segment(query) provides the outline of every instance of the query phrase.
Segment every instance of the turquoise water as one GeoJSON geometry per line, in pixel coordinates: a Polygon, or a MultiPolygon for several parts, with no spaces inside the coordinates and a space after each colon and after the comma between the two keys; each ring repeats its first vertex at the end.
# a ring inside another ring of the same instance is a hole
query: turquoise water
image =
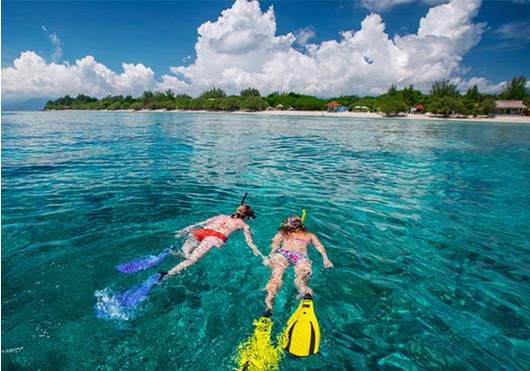
{"type": "MultiPolygon", "coordinates": [[[[325,271],[319,253],[312,249],[315,305],[322,333],[321,353],[303,360],[286,356],[280,365],[282,370],[317,369],[530,369],[530,126],[524,125],[288,117],[177,113],[83,113],[2,113],[2,369],[231,369],[237,345],[252,333],[252,321],[264,312],[264,287],[270,270],[251,254],[241,234],[234,234],[221,250],[215,250],[184,273],[156,287],[135,318],[127,321],[106,321],[95,317],[96,291],[105,288],[122,291],[147,278],[151,271],[128,275],[115,271],[116,264],[147,254],[154,254],[176,242],[173,231],[219,213],[232,213],[244,192],[259,217],[250,223],[257,245],[265,252],[282,218],[307,209],[307,226],[320,237],[336,267],[325,271]]],[[[275,307],[274,328],[278,333],[298,303],[290,270],[275,307]]],[[[171,256],[159,268],[170,269],[179,259],[171,256]]]]}

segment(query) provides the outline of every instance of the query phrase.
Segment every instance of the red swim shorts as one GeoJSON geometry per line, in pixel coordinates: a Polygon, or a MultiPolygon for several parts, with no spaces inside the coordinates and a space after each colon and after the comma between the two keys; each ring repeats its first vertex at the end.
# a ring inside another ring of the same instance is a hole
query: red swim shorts
{"type": "Polygon", "coordinates": [[[225,242],[227,241],[227,236],[222,233],[219,232],[211,229],[205,228],[203,229],[196,229],[191,232],[191,234],[195,235],[198,240],[201,241],[208,237],[215,237],[225,242]]]}

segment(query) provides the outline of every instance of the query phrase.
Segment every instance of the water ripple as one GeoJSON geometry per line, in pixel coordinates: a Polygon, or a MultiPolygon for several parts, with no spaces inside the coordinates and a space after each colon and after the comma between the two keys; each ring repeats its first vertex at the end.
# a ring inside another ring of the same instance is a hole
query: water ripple
{"type": "MultiPolygon", "coordinates": [[[[313,251],[315,303],[322,330],[321,354],[307,359],[285,358],[281,369],[530,369],[530,257],[530,127],[523,125],[456,123],[386,120],[351,120],[328,118],[264,117],[246,115],[58,112],[2,114],[2,367],[9,368],[91,369],[96,367],[157,369],[233,367],[231,359],[239,343],[252,331],[252,319],[263,312],[263,288],[270,271],[252,256],[241,235],[234,235],[221,250],[215,250],[180,276],[155,288],[138,316],[125,323],[102,322],[93,315],[94,292],[110,285],[111,292],[121,292],[146,278],[141,275],[125,275],[114,270],[117,264],[176,244],[173,231],[218,213],[232,213],[244,192],[249,192],[248,202],[255,207],[258,218],[251,223],[257,245],[265,252],[282,218],[307,209],[307,226],[321,238],[336,268],[325,271],[320,255],[313,251]]],[[[276,304],[274,331],[278,332],[297,303],[290,270],[276,304]]],[[[159,268],[168,269],[179,260],[169,259],[159,268]]]]}

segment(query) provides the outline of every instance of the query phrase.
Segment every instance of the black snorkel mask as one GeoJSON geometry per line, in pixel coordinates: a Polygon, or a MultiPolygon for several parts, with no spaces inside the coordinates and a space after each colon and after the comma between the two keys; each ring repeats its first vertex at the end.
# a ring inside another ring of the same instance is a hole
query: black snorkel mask
{"type": "Polygon", "coordinates": [[[246,206],[245,210],[243,211],[236,211],[241,215],[242,215],[244,219],[254,219],[256,218],[255,214],[253,210],[250,206],[244,204],[244,202],[248,194],[247,192],[246,192],[243,197],[240,204],[240,208],[242,206],[246,206]]]}

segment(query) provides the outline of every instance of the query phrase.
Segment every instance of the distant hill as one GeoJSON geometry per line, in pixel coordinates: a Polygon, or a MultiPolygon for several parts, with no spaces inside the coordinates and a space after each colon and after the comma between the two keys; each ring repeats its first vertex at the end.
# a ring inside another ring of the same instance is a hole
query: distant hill
{"type": "Polygon", "coordinates": [[[22,101],[2,101],[2,107],[1,107],[3,111],[35,111],[43,109],[45,105],[48,100],[53,99],[45,97],[46,98],[34,98],[22,101]]]}

